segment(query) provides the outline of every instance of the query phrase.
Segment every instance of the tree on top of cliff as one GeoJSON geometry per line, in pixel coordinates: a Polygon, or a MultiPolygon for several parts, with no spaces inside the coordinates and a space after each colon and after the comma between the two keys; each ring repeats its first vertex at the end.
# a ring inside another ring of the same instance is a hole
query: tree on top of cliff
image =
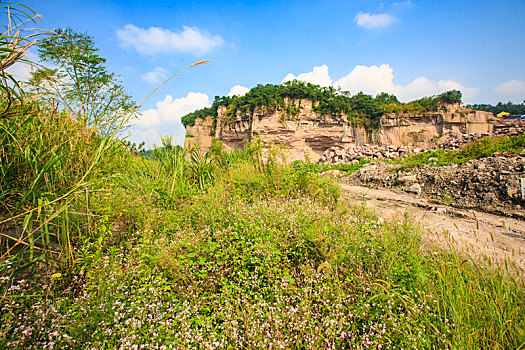
{"type": "Polygon", "coordinates": [[[313,102],[315,112],[321,116],[332,115],[346,115],[350,123],[372,128],[377,127],[380,119],[385,113],[416,112],[422,113],[437,110],[440,102],[453,103],[461,101],[461,92],[456,90],[448,91],[440,95],[432,97],[427,97],[407,103],[400,103],[396,96],[386,93],[380,93],[375,98],[362,92],[352,96],[349,92],[338,90],[332,87],[323,87],[309,83],[293,80],[279,85],[268,84],[264,85],[258,85],[242,96],[216,98],[211,107],[198,110],[183,117],[182,121],[185,126],[192,126],[197,118],[216,117],[218,106],[225,106],[227,116],[232,117],[238,113],[242,115],[251,115],[258,108],[280,108],[284,110],[290,110],[290,106],[286,106],[285,98],[299,100],[309,100],[313,102]]]}
{"type": "Polygon", "coordinates": [[[446,103],[461,103],[462,98],[462,94],[461,91],[455,90],[450,90],[452,91],[447,91],[443,93],[438,96],[441,102],[446,103]]]}
{"type": "Polygon", "coordinates": [[[499,102],[495,105],[485,104],[479,104],[467,105],[467,107],[472,109],[485,111],[492,112],[495,116],[501,112],[506,112],[512,115],[521,115],[525,114],[525,101],[520,104],[515,104],[509,101],[508,103],[499,102]]]}

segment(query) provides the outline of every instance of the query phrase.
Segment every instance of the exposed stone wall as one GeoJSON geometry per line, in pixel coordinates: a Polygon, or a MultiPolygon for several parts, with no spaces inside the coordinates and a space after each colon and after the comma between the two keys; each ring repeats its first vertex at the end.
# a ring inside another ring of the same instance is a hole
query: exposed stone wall
{"type": "MultiPolygon", "coordinates": [[[[272,144],[283,145],[289,149],[289,161],[309,159],[314,162],[319,160],[327,149],[333,146],[340,146],[346,149],[353,145],[362,146],[368,144],[375,144],[379,146],[406,146],[422,148],[432,148],[450,139],[457,138],[466,133],[477,132],[492,132],[494,119],[491,113],[470,110],[457,104],[442,105],[439,111],[421,115],[395,114],[383,116],[378,130],[368,131],[362,127],[352,126],[348,124],[346,115],[330,115],[320,116],[314,112],[312,102],[308,100],[287,100],[286,104],[293,104],[300,107],[297,115],[291,116],[279,108],[259,108],[251,115],[243,115],[239,112],[232,118],[227,117],[225,107],[219,107],[217,125],[214,134],[215,138],[221,140],[226,148],[239,148],[256,136],[261,138],[264,147],[268,147],[272,144]]],[[[186,139],[186,147],[197,144],[205,151],[211,144],[212,119],[208,118],[203,121],[197,121],[194,127],[187,127],[187,135],[194,136],[186,139]]]]}
{"type": "Polygon", "coordinates": [[[186,131],[184,147],[189,148],[194,145],[198,147],[203,151],[207,151],[211,147],[213,142],[212,127],[213,120],[212,117],[209,117],[205,119],[197,119],[194,126],[190,126],[186,127],[186,131]]]}
{"type": "Polygon", "coordinates": [[[436,148],[439,144],[459,137],[463,134],[480,133],[492,133],[494,117],[488,112],[470,110],[457,104],[446,104],[440,106],[439,111],[416,115],[410,114],[389,114],[384,116],[381,120],[381,126],[378,131],[377,143],[381,145],[399,145],[427,148],[436,148]]]}

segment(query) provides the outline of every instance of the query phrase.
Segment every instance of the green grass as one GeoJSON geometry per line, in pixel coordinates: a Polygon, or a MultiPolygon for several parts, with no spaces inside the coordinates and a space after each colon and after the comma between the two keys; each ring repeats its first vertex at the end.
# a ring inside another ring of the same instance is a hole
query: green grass
{"type": "Polygon", "coordinates": [[[495,269],[481,268],[450,252],[430,252],[422,248],[420,232],[407,218],[379,225],[363,206],[354,207],[340,200],[339,187],[318,173],[327,170],[318,165],[304,163],[282,164],[277,149],[263,162],[260,144],[254,143],[241,151],[225,152],[219,143],[206,155],[172,146],[167,140],[163,146],[146,157],[127,152],[124,147],[114,151],[112,159],[90,177],[89,196],[89,216],[77,214],[88,204],[77,196],[62,219],[63,225],[78,225],[77,233],[71,240],[73,258],[69,265],[59,264],[60,257],[35,261],[21,254],[4,257],[1,263],[0,347],[35,348],[129,348],[133,346],[177,348],[379,348],[518,348],[525,340],[525,293],[522,285],[495,269]],[[125,229],[115,229],[117,222],[125,229]]]}
{"type": "Polygon", "coordinates": [[[434,158],[433,164],[437,166],[446,165],[451,163],[456,164],[462,164],[470,160],[484,158],[491,156],[496,152],[514,155],[518,154],[525,149],[525,134],[511,136],[489,137],[481,138],[466,145],[458,151],[441,150],[427,151],[394,161],[398,166],[398,170],[404,170],[409,168],[423,166],[430,163],[429,159],[434,158]]]}
{"type": "Polygon", "coordinates": [[[302,161],[295,161],[291,163],[291,167],[293,168],[295,172],[314,173],[319,174],[325,172],[329,170],[338,170],[347,175],[351,174],[363,166],[370,163],[372,161],[364,157],[359,160],[359,163],[346,163],[334,164],[314,163],[302,161]]]}

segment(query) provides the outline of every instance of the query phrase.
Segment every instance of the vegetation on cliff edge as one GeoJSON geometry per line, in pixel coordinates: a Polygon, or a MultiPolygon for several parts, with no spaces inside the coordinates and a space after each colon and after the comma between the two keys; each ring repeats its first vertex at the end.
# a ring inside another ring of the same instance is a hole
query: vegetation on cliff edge
{"type": "Polygon", "coordinates": [[[460,91],[454,90],[445,92],[437,96],[427,97],[407,103],[402,103],[393,95],[381,93],[374,97],[361,92],[353,96],[348,92],[338,90],[332,87],[323,87],[295,80],[279,85],[269,84],[256,86],[243,96],[223,97],[216,96],[212,106],[188,114],[182,117],[183,126],[193,126],[196,119],[211,116],[216,119],[218,106],[226,107],[227,118],[231,118],[239,112],[243,115],[250,115],[258,108],[279,109],[292,119],[299,111],[299,107],[291,103],[286,104],[286,100],[309,100],[313,102],[315,112],[321,117],[331,115],[345,115],[351,125],[363,126],[369,129],[378,127],[381,116],[387,113],[400,113],[404,112],[421,113],[437,110],[440,102],[447,103],[460,103],[462,95],[460,91]]]}
{"type": "Polygon", "coordinates": [[[501,112],[506,112],[512,115],[521,115],[525,114],[525,100],[523,103],[519,103],[515,104],[509,101],[508,103],[499,102],[495,105],[487,104],[479,104],[467,105],[467,107],[475,110],[479,110],[491,112],[495,116],[501,112]]]}

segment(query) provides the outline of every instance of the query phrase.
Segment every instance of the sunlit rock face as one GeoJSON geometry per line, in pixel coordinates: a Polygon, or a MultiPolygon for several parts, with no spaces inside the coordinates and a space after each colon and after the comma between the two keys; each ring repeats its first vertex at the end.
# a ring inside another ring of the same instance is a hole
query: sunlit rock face
{"type": "Polygon", "coordinates": [[[367,130],[363,127],[349,125],[347,115],[320,115],[314,111],[311,100],[287,100],[285,104],[297,106],[299,111],[292,115],[280,107],[271,108],[261,107],[249,115],[238,113],[232,117],[227,116],[226,107],[219,107],[216,125],[214,127],[212,117],[197,120],[195,125],[186,127],[186,148],[196,144],[202,151],[208,150],[214,139],[221,140],[226,148],[239,148],[257,137],[261,139],[263,147],[267,148],[274,144],[282,146],[287,149],[287,161],[304,160],[318,161],[326,150],[334,146],[346,148],[368,144],[383,146],[409,146],[429,149],[449,140],[471,133],[492,133],[494,118],[490,112],[474,111],[456,104],[442,104],[437,112],[413,114],[388,114],[383,116],[377,129],[367,130]]]}

